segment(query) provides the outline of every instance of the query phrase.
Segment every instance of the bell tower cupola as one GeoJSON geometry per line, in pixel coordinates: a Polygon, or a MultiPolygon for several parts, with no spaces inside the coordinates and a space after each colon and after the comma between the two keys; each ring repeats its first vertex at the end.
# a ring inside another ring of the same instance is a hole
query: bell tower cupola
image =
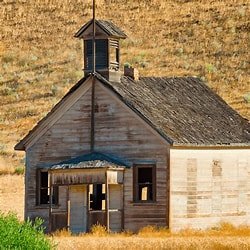
{"type": "Polygon", "coordinates": [[[120,68],[120,44],[119,46],[120,39],[124,39],[128,36],[118,27],[109,21],[92,19],[81,28],[74,36],[80,39],[83,39],[84,57],[84,74],[85,76],[95,71],[97,72],[110,81],[120,81],[120,75],[121,77],[120,68]],[[95,20],[95,26],[93,29],[93,20],[95,20]],[[94,65],[93,61],[95,61],[95,66],[93,70],[94,65]],[[95,51],[93,45],[95,43],[95,51]],[[92,32],[95,31],[95,34],[92,32]],[[94,52],[95,58],[93,55],[94,52]]]}

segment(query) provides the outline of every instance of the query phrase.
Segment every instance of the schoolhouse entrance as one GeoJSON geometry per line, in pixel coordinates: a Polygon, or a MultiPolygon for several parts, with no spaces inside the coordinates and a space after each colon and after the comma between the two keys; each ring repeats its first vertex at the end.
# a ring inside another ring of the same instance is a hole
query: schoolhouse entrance
{"type": "Polygon", "coordinates": [[[88,185],[89,195],[89,200],[88,219],[89,217],[88,229],[91,230],[92,225],[100,225],[107,226],[106,219],[106,185],[104,184],[90,184],[88,185]]]}
{"type": "Polygon", "coordinates": [[[104,226],[111,231],[120,232],[123,228],[123,174],[124,168],[109,168],[73,169],[62,169],[58,168],[49,170],[50,176],[50,192],[52,195],[54,187],[59,187],[59,208],[55,208],[50,204],[50,231],[55,231],[62,228],[62,217],[63,221],[64,227],[76,234],[90,231],[93,225],[99,224],[104,226]],[[60,211],[60,206],[66,208],[64,211],[60,211]],[[65,190],[65,192],[60,192],[60,190],[65,190]],[[60,228],[56,226],[60,224],[60,228]]]}

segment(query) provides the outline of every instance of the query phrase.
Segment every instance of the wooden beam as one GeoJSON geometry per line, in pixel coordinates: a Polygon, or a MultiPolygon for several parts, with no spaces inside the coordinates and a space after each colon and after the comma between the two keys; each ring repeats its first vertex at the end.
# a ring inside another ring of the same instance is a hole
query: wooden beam
{"type": "Polygon", "coordinates": [[[69,185],[67,185],[67,231],[70,231],[70,206],[69,191],[69,185]]]}
{"type": "Polygon", "coordinates": [[[93,0],[93,27],[92,25],[93,29],[92,48],[92,55],[93,59],[92,60],[93,64],[92,69],[94,74],[96,71],[96,36],[95,38],[96,34],[96,30],[95,15],[95,0],[93,0]]]}
{"type": "Polygon", "coordinates": [[[170,167],[170,148],[168,148],[167,155],[167,161],[166,172],[167,170],[166,175],[167,179],[166,180],[166,225],[169,229],[170,227],[170,218],[171,220],[170,208],[171,204],[170,203],[170,189],[171,191],[170,180],[171,180],[170,177],[171,172],[170,167]]]}
{"type": "Polygon", "coordinates": [[[106,189],[105,187],[106,191],[106,205],[105,203],[106,207],[106,224],[107,230],[109,233],[110,229],[110,224],[109,219],[110,221],[109,214],[109,191],[108,182],[107,173],[106,171],[106,176],[105,185],[106,189]]]}
{"type": "Polygon", "coordinates": [[[90,208],[89,201],[90,203],[89,194],[89,184],[87,184],[87,207],[86,216],[87,214],[86,219],[86,231],[89,232],[90,230],[89,224],[90,208]]]}
{"type": "Polygon", "coordinates": [[[125,193],[124,190],[124,184],[120,184],[122,185],[122,217],[121,221],[122,219],[121,224],[121,231],[124,230],[125,223],[125,219],[124,206],[125,201],[124,194],[125,193]]]}
{"type": "Polygon", "coordinates": [[[52,175],[49,171],[49,231],[51,234],[52,230],[52,206],[53,198],[52,200],[53,189],[53,185],[51,184],[52,182],[52,175]]]}
{"type": "Polygon", "coordinates": [[[92,80],[92,87],[91,104],[91,152],[95,151],[94,150],[95,136],[95,78],[93,75],[92,80]]]}

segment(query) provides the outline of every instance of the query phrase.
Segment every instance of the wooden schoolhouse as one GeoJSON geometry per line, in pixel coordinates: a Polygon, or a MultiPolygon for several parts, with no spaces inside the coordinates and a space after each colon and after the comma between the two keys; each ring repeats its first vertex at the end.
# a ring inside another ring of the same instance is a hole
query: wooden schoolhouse
{"type": "Polygon", "coordinates": [[[125,230],[136,231],[145,226],[150,225],[166,227],[175,230],[188,227],[199,228],[209,227],[221,221],[227,221],[237,225],[250,223],[250,128],[249,121],[243,118],[198,78],[194,77],[140,77],[135,69],[126,66],[121,72],[120,57],[120,40],[126,38],[126,34],[110,21],[92,19],[79,30],[75,36],[84,42],[84,77],[76,83],[51,111],[15,146],[16,150],[26,151],[25,192],[25,218],[34,219],[41,216],[48,232],[66,228],[75,233],[87,232],[97,223],[106,226],[108,230],[118,232],[125,230]]]}

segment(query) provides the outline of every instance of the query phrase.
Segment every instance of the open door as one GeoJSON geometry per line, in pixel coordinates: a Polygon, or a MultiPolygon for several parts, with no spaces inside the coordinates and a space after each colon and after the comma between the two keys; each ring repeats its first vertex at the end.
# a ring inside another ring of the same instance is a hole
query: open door
{"type": "Polygon", "coordinates": [[[121,232],[123,228],[123,203],[123,189],[122,185],[116,184],[110,184],[108,190],[109,188],[109,202],[108,209],[109,217],[108,215],[109,221],[109,229],[114,232],[121,232]]]}
{"type": "Polygon", "coordinates": [[[70,186],[69,187],[69,194],[70,206],[69,213],[70,211],[69,217],[70,217],[69,221],[70,226],[69,227],[71,232],[75,233],[86,232],[87,230],[87,185],[74,185],[70,186]]]}

